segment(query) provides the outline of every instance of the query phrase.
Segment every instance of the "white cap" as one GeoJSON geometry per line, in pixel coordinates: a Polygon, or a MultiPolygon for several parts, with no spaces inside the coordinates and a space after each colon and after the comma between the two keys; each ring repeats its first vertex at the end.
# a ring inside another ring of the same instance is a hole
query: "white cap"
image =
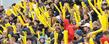
{"type": "Polygon", "coordinates": [[[86,23],[82,26],[84,27],[85,26],[90,27],[90,24],[88,23],[86,23]]]}
{"type": "Polygon", "coordinates": [[[58,19],[61,19],[60,15],[59,15],[55,17],[58,19]]]}

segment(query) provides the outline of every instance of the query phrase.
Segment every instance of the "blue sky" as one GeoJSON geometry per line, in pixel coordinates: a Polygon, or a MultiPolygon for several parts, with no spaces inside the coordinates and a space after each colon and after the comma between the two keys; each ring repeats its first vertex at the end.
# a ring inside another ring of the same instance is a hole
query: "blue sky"
{"type": "Polygon", "coordinates": [[[1,2],[4,7],[5,8],[9,8],[13,3],[17,3],[21,1],[22,0],[1,0],[1,2]]]}

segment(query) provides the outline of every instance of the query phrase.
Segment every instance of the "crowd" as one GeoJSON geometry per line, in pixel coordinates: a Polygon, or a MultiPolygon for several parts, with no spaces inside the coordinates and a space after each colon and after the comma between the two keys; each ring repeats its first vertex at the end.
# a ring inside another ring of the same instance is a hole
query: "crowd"
{"type": "Polygon", "coordinates": [[[109,11],[109,1],[107,0],[22,0],[21,2],[12,4],[12,6],[6,9],[4,9],[3,5],[0,5],[0,44],[109,44],[109,11]]]}

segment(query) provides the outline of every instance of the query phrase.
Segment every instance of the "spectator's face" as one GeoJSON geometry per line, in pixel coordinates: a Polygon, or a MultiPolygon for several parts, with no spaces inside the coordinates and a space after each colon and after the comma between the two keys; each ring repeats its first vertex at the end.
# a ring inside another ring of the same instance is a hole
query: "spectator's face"
{"type": "Polygon", "coordinates": [[[2,36],[2,37],[6,37],[7,33],[7,31],[3,31],[2,36]]]}
{"type": "Polygon", "coordinates": [[[9,22],[9,20],[7,19],[5,19],[5,22],[9,22]]]}
{"type": "Polygon", "coordinates": [[[56,28],[56,32],[60,32],[60,28],[56,28]]]}
{"type": "Polygon", "coordinates": [[[0,38],[2,38],[2,35],[0,33],[0,38]]]}
{"type": "Polygon", "coordinates": [[[2,7],[0,5],[0,10],[2,10],[2,7]]]}
{"type": "Polygon", "coordinates": [[[74,37],[75,36],[77,38],[79,38],[79,35],[75,33],[74,37]]]}
{"type": "Polygon", "coordinates": [[[99,22],[98,21],[94,21],[93,24],[93,28],[100,28],[101,26],[99,22]]]}
{"type": "Polygon", "coordinates": [[[97,25],[95,24],[93,24],[93,28],[97,27],[97,25]]]}
{"type": "Polygon", "coordinates": [[[21,24],[19,23],[16,24],[17,28],[17,30],[18,32],[21,28],[21,24]]]}
{"type": "Polygon", "coordinates": [[[9,20],[13,20],[13,18],[11,17],[9,17],[9,20]]]}
{"type": "Polygon", "coordinates": [[[54,0],[54,4],[55,2],[56,4],[60,1],[58,0],[54,0]]]}
{"type": "Polygon", "coordinates": [[[84,15],[84,19],[87,20],[88,18],[88,16],[86,15],[84,15]]]}
{"type": "Polygon", "coordinates": [[[40,42],[43,43],[46,41],[42,38],[41,40],[40,38],[40,42]]]}
{"type": "Polygon", "coordinates": [[[56,24],[55,26],[55,30],[58,32],[60,32],[60,28],[59,24],[56,24]]]}
{"type": "Polygon", "coordinates": [[[2,7],[4,6],[0,6],[0,11],[2,12],[4,8],[2,7]]]}
{"type": "Polygon", "coordinates": [[[31,44],[31,40],[27,40],[27,44],[31,44]]]}
{"type": "Polygon", "coordinates": [[[10,42],[13,43],[15,42],[15,38],[13,36],[11,39],[10,37],[10,42]]]}
{"type": "Polygon", "coordinates": [[[49,15],[52,15],[52,11],[53,10],[49,9],[49,15]]]}
{"type": "Polygon", "coordinates": [[[25,22],[28,23],[32,22],[30,20],[30,19],[27,18],[25,22]]]}
{"type": "Polygon", "coordinates": [[[37,26],[39,24],[36,22],[34,22],[34,25],[37,26]]]}
{"type": "Polygon", "coordinates": [[[88,32],[89,30],[89,28],[87,27],[85,27],[83,28],[85,32],[88,32]]]}

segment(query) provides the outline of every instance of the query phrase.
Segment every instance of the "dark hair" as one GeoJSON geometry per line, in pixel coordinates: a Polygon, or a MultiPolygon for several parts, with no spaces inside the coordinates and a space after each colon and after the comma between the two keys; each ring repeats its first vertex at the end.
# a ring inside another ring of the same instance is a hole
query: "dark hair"
{"type": "Polygon", "coordinates": [[[0,30],[3,31],[3,29],[0,25],[0,30]]]}
{"type": "Polygon", "coordinates": [[[38,20],[35,20],[39,25],[40,21],[38,20]]]}
{"type": "Polygon", "coordinates": [[[29,25],[34,25],[34,22],[30,22],[29,25]]]}
{"type": "Polygon", "coordinates": [[[20,6],[20,11],[23,12],[25,10],[21,7],[20,6]]]}
{"type": "Polygon", "coordinates": [[[38,30],[41,31],[43,31],[41,30],[45,27],[44,26],[43,24],[39,24],[39,26],[38,30]]]}
{"type": "Polygon", "coordinates": [[[44,2],[48,0],[40,0],[44,3],[44,2]]]}
{"type": "Polygon", "coordinates": [[[107,35],[109,34],[109,32],[108,31],[107,31],[102,34],[107,35]]]}
{"type": "Polygon", "coordinates": [[[104,9],[109,10],[109,7],[107,7],[104,9]]]}
{"type": "Polygon", "coordinates": [[[17,3],[13,3],[12,6],[15,6],[16,4],[17,3]]]}

